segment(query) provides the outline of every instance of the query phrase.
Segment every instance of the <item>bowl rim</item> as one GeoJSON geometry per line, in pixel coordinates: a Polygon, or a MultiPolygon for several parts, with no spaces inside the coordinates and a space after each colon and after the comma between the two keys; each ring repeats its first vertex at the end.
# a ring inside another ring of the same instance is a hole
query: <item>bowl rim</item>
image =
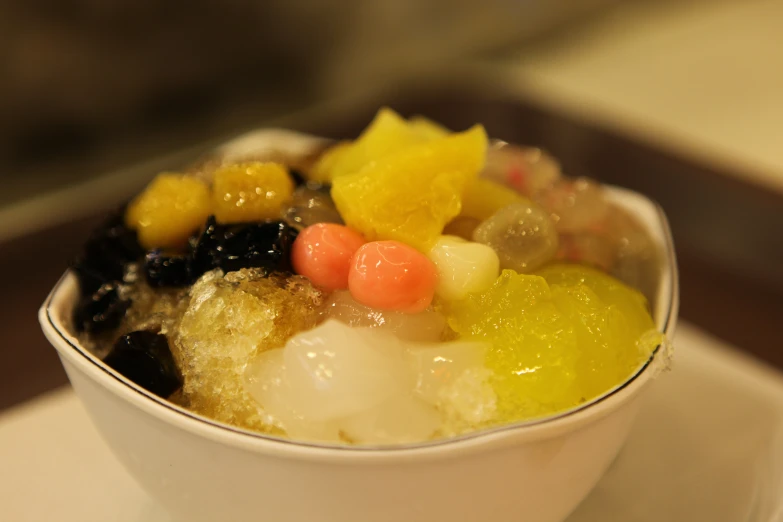
{"type": "MultiPolygon", "coordinates": [[[[537,440],[573,430],[586,423],[591,423],[618,408],[635,396],[658,371],[667,367],[670,354],[667,342],[658,346],[651,355],[628,379],[589,401],[570,409],[547,416],[479,430],[452,437],[421,442],[390,445],[345,445],[296,440],[248,430],[217,421],[190,411],[150,392],[129,380],[106,365],[73,337],[52,308],[78,290],[75,275],[69,270],[60,278],[39,310],[39,319],[45,334],[57,351],[95,382],[115,395],[167,423],[186,431],[237,447],[242,447],[257,452],[308,458],[332,459],[349,457],[358,462],[390,457],[397,460],[426,454],[434,456],[450,453],[455,450],[467,451],[488,445],[502,444],[508,441],[537,440]]],[[[679,303],[679,286],[675,253],[667,218],[659,205],[644,195],[625,189],[604,185],[614,197],[641,199],[655,211],[659,240],[662,251],[662,272],[657,297],[666,296],[665,308],[657,307],[656,326],[670,341],[676,325],[679,303]]]]}

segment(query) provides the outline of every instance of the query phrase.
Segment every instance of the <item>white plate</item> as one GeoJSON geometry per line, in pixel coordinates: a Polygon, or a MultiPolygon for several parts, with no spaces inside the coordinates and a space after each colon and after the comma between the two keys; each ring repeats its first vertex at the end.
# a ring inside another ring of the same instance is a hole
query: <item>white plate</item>
{"type": "MultiPolygon", "coordinates": [[[[675,371],[663,375],[652,386],[628,442],[615,463],[590,496],[567,522],[697,522],[783,522],[783,375],[749,359],[686,324],[679,325],[675,341],[675,371]]],[[[0,520],[23,522],[168,522],[168,517],[135,484],[115,460],[92,427],[83,408],[69,388],[27,404],[0,416],[0,520]]]]}

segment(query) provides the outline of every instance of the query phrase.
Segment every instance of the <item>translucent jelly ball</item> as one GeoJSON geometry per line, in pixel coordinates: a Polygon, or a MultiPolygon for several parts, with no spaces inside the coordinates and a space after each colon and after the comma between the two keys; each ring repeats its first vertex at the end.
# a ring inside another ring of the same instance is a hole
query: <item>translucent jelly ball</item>
{"type": "Polygon", "coordinates": [[[350,329],[335,321],[327,321],[314,332],[294,337],[287,343],[284,356],[294,409],[315,422],[346,417],[377,405],[395,395],[404,393],[411,385],[401,350],[396,350],[392,338],[361,329],[350,329]]]}
{"type": "Polygon", "coordinates": [[[601,185],[591,180],[583,178],[575,179],[562,179],[557,182],[549,189],[541,192],[535,199],[550,212],[559,232],[564,233],[576,233],[600,225],[607,216],[610,208],[601,185]]]}
{"type": "Polygon", "coordinates": [[[562,177],[560,164],[550,155],[538,148],[511,145],[504,142],[494,142],[488,151],[485,169],[481,172],[481,177],[492,180],[509,187],[521,194],[528,197],[534,197],[540,192],[549,188],[562,177]]]}
{"type": "Polygon", "coordinates": [[[429,258],[435,265],[438,278],[438,284],[436,288],[436,294],[445,299],[450,300],[463,298],[466,294],[485,290],[495,282],[499,272],[499,261],[497,253],[491,247],[481,243],[469,242],[455,236],[442,236],[429,253],[429,258]]]}
{"type": "Polygon", "coordinates": [[[610,220],[609,233],[614,242],[616,250],[616,259],[611,269],[611,274],[629,285],[638,289],[647,296],[655,295],[662,265],[659,257],[663,255],[659,247],[642,225],[624,210],[613,208],[610,220]]]}
{"type": "Polygon", "coordinates": [[[297,188],[294,192],[290,203],[284,212],[284,217],[289,224],[299,229],[320,223],[327,223],[342,224],[343,222],[329,194],[328,187],[321,187],[311,184],[306,184],[297,188]]]}
{"type": "Polygon", "coordinates": [[[501,268],[514,270],[521,273],[533,271],[553,258],[558,248],[558,234],[550,217],[543,209],[534,203],[526,201],[504,207],[479,225],[474,232],[473,240],[492,247],[499,257],[501,268]]]}
{"type": "Polygon", "coordinates": [[[446,326],[446,321],[444,316],[430,307],[418,313],[407,313],[378,309],[366,306],[357,302],[348,291],[338,291],[331,294],[327,300],[324,309],[324,319],[334,319],[349,326],[373,328],[388,332],[403,340],[415,342],[437,342],[441,340],[446,326]]]}
{"type": "Polygon", "coordinates": [[[331,439],[336,433],[343,433],[348,441],[358,443],[395,443],[424,440],[433,435],[441,422],[435,408],[411,394],[416,379],[405,358],[405,348],[401,341],[388,334],[364,328],[352,328],[336,321],[327,321],[316,328],[293,337],[283,348],[264,354],[249,367],[245,381],[248,392],[267,415],[276,420],[289,435],[309,439],[331,439]]]}
{"type": "Polygon", "coordinates": [[[292,391],[286,374],[285,352],[282,347],[262,352],[252,359],[245,368],[243,384],[244,390],[251,399],[255,415],[266,428],[266,431],[274,432],[278,431],[291,438],[336,443],[342,442],[339,431],[339,427],[336,422],[317,422],[307,419],[292,407],[292,391]]]}
{"type": "Polygon", "coordinates": [[[604,232],[585,231],[580,233],[572,234],[559,234],[559,248],[555,260],[564,261],[592,266],[608,271],[614,266],[617,253],[617,245],[613,238],[604,232]]]}
{"type": "Polygon", "coordinates": [[[328,320],[317,327],[292,337],[283,348],[261,353],[247,368],[244,382],[246,391],[256,402],[259,414],[292,437],[366,444],[395,444],[428,440],[440,433],[456,433],[476,427],[494,417],[496,398],[488,383],[491,373],[482,365],[487,345],[481,342],[409,343],[379,329],[351,327],[334,320],[328,320]]]}

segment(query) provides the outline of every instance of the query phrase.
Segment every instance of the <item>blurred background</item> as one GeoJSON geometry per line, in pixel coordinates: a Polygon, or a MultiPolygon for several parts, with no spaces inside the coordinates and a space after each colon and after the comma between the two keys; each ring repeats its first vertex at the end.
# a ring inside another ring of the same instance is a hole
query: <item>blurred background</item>
{"type": "Polygon", "coordinates": [[[429,0],[425,2],[386,0],[369,2],[358,0],[269,1],[259,2],[241,0],[180,2],[68,0],[64,2],[5,2],[0,3],[0,75],[3,79],[0,100],[0,164],[8,187],[0,201],[9,202],[100,174],[103,170],[231,132],[329,100],[349,98],[404,81],[421,73],[434,73],[460,62],[513,45],[570,21],[579,20],[616,0],[573,0],[565,2],[534,0],[429,0]],[[83,161],[93,161],[81,168],[70,166],[83,161]]]}
{"type": "Polygon", "coordinates": [[[75,0],[26,2],[4,0],[0,2],[0,259],[3,312],[0,318],[0,409],[67,382],[54,353],[39,332],[35,312],[100,213],[129,197],[159,170],[177,167],[225,138],[255,127],[282,126],[337,137],[354,135],[383,103],[406,114],[421,113],[455,128],[483,121],[493,137],[545,147],[562,161],[567,174],[585,175],[641,191],[661,202],[670,217],[681,261],[682,317],[782,368],[779,318],[783,316],[783,122],[783,2],[767,0],[411,0],[213,1],[172,2],[75,0]]]}

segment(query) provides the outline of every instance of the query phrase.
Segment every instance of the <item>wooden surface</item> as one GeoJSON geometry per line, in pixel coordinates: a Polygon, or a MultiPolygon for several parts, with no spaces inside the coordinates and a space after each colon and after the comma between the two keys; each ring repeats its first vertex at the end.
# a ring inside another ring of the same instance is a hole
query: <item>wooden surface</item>
{"type": "MultiPolygon", "coordinates": [[[[783,227],[783,201],[780,197],[726,175],[591,126],[552,115],[526,104],[470,93],[432,93],[386,101],[407,113],[422,113],[457,129],[478,121],[485,123],[490,134],[506,140],[541,145],[557,155],[570,175],[588,174],[601,180],[639,190],[660,202],[670,218],[679,260],[681,280],[681,317],[776,366],[783,369],[783,346],[779,321],[783,316],[783,241],[777,238],[783,227]]],[[[98,216],[60,225],[0,245],[0,294],[3,298],[0,320],[0,410],[68,382],[55,352],[41,334],[36,311],[95,223],[98,216]]],[[[352,136],[365,125],[376,106],[368,107],[329,125],[317,125],[304,129],[332,136],[352,136]]]]}

